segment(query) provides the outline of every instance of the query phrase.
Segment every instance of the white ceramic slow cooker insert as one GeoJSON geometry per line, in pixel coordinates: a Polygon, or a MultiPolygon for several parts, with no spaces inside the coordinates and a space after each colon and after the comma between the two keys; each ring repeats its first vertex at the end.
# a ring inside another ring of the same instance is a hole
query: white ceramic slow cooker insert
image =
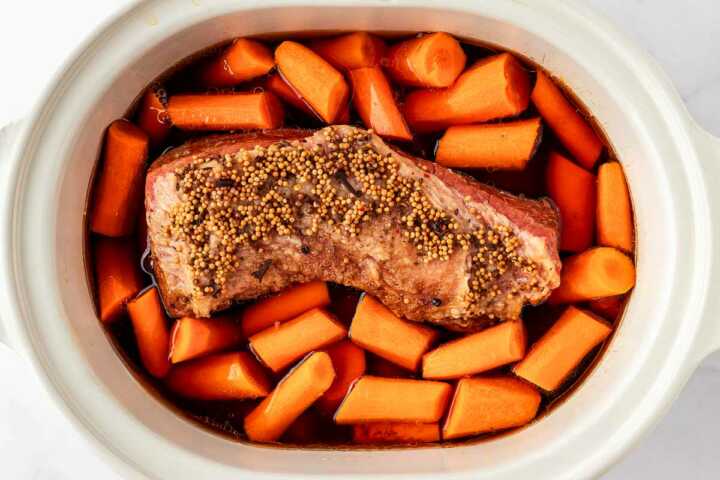
{"type": "Polygon", "coordinates": [[[651,60],[604,20],[571,0],[402,1],[382,0],[328,1],[149,0],[138,2],[100,27],[57,75],[20,134],[2,182],[0,298],[5,341],[26,355],[64,412],[110,462],[129,478],[313,478],[334,475],[350,478],[405,476],[409,478],[575,479],[595,476],[620,457],[664,412],[704,356],[720,347],[720,203],[720,142],[695,126],[668,80],[651,60]],[[564,80],[596,117],[626,169],[637,221],[637,284],[617,333],[593,372],[561,406],[528,427],[488,442],[448,448],[434,447],[381,451],[290,450],[238,443],[212,433],[178,415],[146,391],[116,354],[95,315],[83,260],[83,217],[90,181],[106,125],[123,114],[135,97],[153,78],[189,54],[231,37],[303,30],[445,31],[466,38],[493,43],[528,57],[564,80]]]}

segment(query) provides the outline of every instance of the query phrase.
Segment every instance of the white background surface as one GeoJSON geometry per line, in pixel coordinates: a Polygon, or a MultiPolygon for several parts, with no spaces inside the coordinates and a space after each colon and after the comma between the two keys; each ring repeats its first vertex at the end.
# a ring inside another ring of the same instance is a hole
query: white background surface
{"type": "MultiPolygon", "coordinates": [[[[673,80],[692,114],[709,131],[720,137],[720,0],[585,0],[589,5],[607,15],[654,56],[673,80]]],[[[0,478],[10,480],[45,479],[117,479],[116,475],[100,462],[78,433],[74,432],[48,399],[22,358],[0,344],[0,478]]],[[[3,6],[0,17],[0,126],[25,115],[51,74],[80,40],[96,25],[125,4],[127,0],[26,0],[7,2],[1,0],[3,6]]],[[[707,360],[694,376],[667,416],[649,436],[618,465],[612,468],[603,478],[607,480],[628,479],[720,479],[720,353],[707,360]]],[[[212,0],[185,0],[195,2],[212,0]]]]}

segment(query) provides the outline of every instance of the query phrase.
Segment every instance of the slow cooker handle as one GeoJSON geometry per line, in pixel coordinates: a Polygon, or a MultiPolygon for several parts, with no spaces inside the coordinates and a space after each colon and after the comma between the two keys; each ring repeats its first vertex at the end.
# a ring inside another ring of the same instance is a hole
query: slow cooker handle
{"type": "MultiPolygon", "coordinates": [[[[10,187],[8,184],[10,157],[13,148],[21,130],[22,122],[18,121],[0,128],[0,192],[7,192],[10,187]]],[[[3,312],[8,310],[0,307],[0,342],[9,346],[9,341],[7,327],[8,318],[3,318],[3,312]]]]}
{"type": "Polygon", "coordinates": [[[695,360],[697,365],[709,354],[720,351],[720,191],[717,184],[720,179],[720,138],[714,136],[698,126],[695,126],[694,136],[706,185],[710,219],[709,225],[712,242],[712,256],[710,263],[709,283],[701,327],[696,343],[695,350],[697,356],[695,360]]]}

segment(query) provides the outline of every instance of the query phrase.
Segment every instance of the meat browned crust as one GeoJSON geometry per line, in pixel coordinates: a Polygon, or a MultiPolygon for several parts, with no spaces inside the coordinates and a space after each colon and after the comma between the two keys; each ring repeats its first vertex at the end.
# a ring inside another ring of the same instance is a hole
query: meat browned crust
{"type": "Polygon", "coordinates": [[[149,239],[157,282],[170,315],[206,316],[240,302],[276,292],[296,283],[320,279],[358,288],[375,296],[396,314],[412,321],[427,321],[458,330],[476,329],[492,321],[518,318],[523,305],[541,303],[559,283],[560,262],[557,250],[559,215],[550,200],[532,200],[513,196],[441,166],[394,150],[373,133],[350,126],[333,126],[314,132],[302,130],[283,130],[246,134],[219,135],[199,139],[167,152],[152,164],[146,183],[146,203],[149,239]]]}

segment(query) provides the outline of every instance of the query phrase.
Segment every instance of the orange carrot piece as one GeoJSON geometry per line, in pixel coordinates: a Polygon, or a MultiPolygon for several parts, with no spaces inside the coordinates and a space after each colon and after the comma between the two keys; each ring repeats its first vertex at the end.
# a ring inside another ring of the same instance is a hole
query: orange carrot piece
{"type": "Polygon", "coordinates": [[[518,115],[527,108],[529,101],[529,78],[527,73],[519,62],[510,54],[505,53],[481,60],[460,75],[453,85],[445,89],[430,89],[411,92],[406,98],[403,112],[409,125],[418,132],[429,132],[442,130],[453,125],[481,122],[518,115]]]}
{"type": "Polygon", "coordinates": [[[377,444],[381,443],[400,444],[414,444],[421,443],[436,442],[440,440],[440,433],[439,424],[435,423],[407,423],[385,422],[376,422],[378,423],[359,424],[353,426],[353,442],[359,444],[377,444]]]}
{"type": "Polygon", "coordinates": [[[612,328],[599,318],[587,312],[570,305],[552,327],[533,345],[525,358],[513,368],[513,372],[518,376],[549,392],[557,390],[587,354],[611,334],[612,328]]]}
{"type": "Polygon", "coordinates": [[[166,378],[166,383],[171,390],[184,397],[203,400],[233,400],[259,398],[267,396],[272,388],[269,378],[262,367],[252,355],[247,352],[231,352],[208,356],[174,366],[166,378]]]}
{"type": "Polygon", "coordinates": [[[365,293],[360,300],[350,327],[349,336],[354,343],[375,354],[412,371],[416,370],[422,356],[426,352],[437,337],[437,332],[431,328],[415,323],[402,320],[395,315],[377,300],[365,293]]]}
{"type": "Polygon", "coordinates": [[[100,319],[104,322],[110,322],[117,319],[125,310],[126,302],[136,295],[143,287],[141,275],[138,269],[138,257],[133,242],[126,239],[97,238],[94,242],[94,262],[99,304],[100,319]]]}
{"type": "Polygon", "coordinates": [[[150,374],[158,378],[164,377],[170,369],[170,363],[168,359],[169,335],[167,325],[167,319],[157,289],[152,287],[136,298],[128,302],[127,307],[132,324],[143,365],[150,374]]]}
{"type": "Polygon", "coordinates": [[[308,48],[296,42],[290,41],[284,41],[275,49],[275,58],[281,75],[326,123],[333,123],[336,119],[349,98],[349,88],[342,74],[321,57],[308,48]]]}
{"type": "Polygon", "coordinates": [[[411,140],[412,136],[395,100],[394,93],[388,81],[380,67],[367,67],[351,70],[350,75],[353,88],[353,103],[358,113],[367,127],[373,129],[378,135],[397,140],[411,140]]]}
{"type": "Polygon", "coordinates": [[[568,258],[563,261],[560,286],[550,295],[549,302],[554,304],[571,303],[584,301],[624,294],[634,286],[635,280],[635,270],[632,260],[620,251],[609,247],[595,247],[582,253],[568,258]]]}
{"type": "Polygon", "coordinates": [[[535,418],[541,401],[541,396],[536,389],[520,380],[510,377],[473,377],[459,380],[442,433],[443,439],[448,440],[525,425],[535,418]]]}
{"type": "Polygon", "coordinates": [[[332,384],[335,374],[330,356],[325,352],[314,352],[308,356],[285,376],[278,384],[272,393],[261,402],[244,420],[245,432],[250,440],[264,442],[274,441],[280,438],[287,428],[321,396],[332,384]]]}
{"type": "Polygon", "coordinates": [[[332,385],[317,402],[317,406],[322,412],[331,414],[335,412],[347,393],[351,385],[354,381],[365,373],[366,366],[365,355],[364,351],[348,340],[343,340],[325,349],[332,359],[334,369],[336,373],[336,377],[332,385]]]}
{"type": "Polygon", "coordinates": [[[199,82],[206,87],[215,87],[219,88],[235,86],[241,83],[266,74],[274,67],[274,60],[271,50],[260,42],[244,38],[238,38],[218,56],[206,64],[199,74],[199,82]]]}
{"type": "Polygon", "coordinates": [[[227,315],[214,318],[202,318],[184,317],[177,320],[172,330],[170,350],[170,359],[172,363],[177,363],[226,349],[237,345],[243,338],[240,324],[227,315]]]}
{"type": "Polygon", "coordinates": [[[596,183],[594,175],[581,168],[557,152],[551,152],[546,172],[546,185],[548,193],[556,204],[561,214],[562,225],[560,243],[560,249],[564,251],[577,252],[585,250],[592,245],[594,233],[596,202],[596,183]]]}
{"type": "Polygon", "coordinates": [[[171,121],[167,112],[167,93],[159,84],[153,84],[145,93],[140,103],[136,116],[137,125],[148,135],[151,148],[156,148],[162,145],[166,139],[172,127],[171,121]]]}
{"type": "Polygon", "coordinates": [[[249,340],[250,348],[266,366],[275,372],[279,372],[309,352],[326,346],[346,337],[347,332],[344,326],[339,323],[325,310],[315,308],[289,321],[278,326],[273,326],[254,335],[249,340]]]}
{"type": "Polygon", "coordinates": [[[522,321],[509,321],[498,325],[444,344],[423,356],[423,377],[430,379],[451,379],[482,372],[522,359],[525,353],[526,337],[525,331],[522,321]]]}
{"type": "Polygon", "coordinates": [[[278,294],[256,302],[245,309],[242,315],[242,330],[245,336],[249,337],[269,327],[280,324],[314,308],[324,307],[330,304],[330,297],[328,288],[326,283],[321,281],[315,281],[296,285],[278,294]]]}
{"type": "Polygon", "coordinates": [[[554,82],[542,71],[538,71],[536,83],[532,91],[531,99],[542,117],[565,147],[580,164],[587,169],[592,169],[602,151],[603,146],[597,135],[583,117],[578,113],[578,109],[569,102],[554,82]]]}
{"type": "Polygon", "coordinates": [[[381,39],[366,32],[356,32],[336,37],[312,41],[310,48],[336,68],[349,70],[366,67],[379,66],[387,47],[381,39]]]}
{"type": "Polygon", "coordinates": [[[282,105],[276,97],[268,91],[260,93],[201,94],[176,95],[171,97],[168,104],[168,112],[174,125],[185,130],[223,130],[246,129],[273,129],[283,125],[284,113],[282,105]]]}
{"type": "Polygon", "coordinates": [[[448,33],[438,32],[406,40],[391,47],[388,52],[386,66],[391,77],[400,84],[421,87],[448,87],[454,82],[464,69],[466,61],[466,56],[459,42],[448,33]]]}
{"type": "Polygon", "coordinates": [[[593,300],[587,303],[590,310],[612,323],[619,317],[623,310],[624,304],[624,296],[617,296],[613,297],[609,297],[593,300]]]}
{"type": "Polygon", "coordinates": [[[634,231],[631,206],[628,188],[622,167],[619,162],[610,162],[601,165],[598,170],[597,189],[597,229],[598,243],[605,246],[614,247],[627,252],[633,252],[633,243],[634,231]]]}
{"type": "Polygon", "coordinates": [[[131,234],[136,226],[136,218],[142,199],[143,176],[148,153],[148,135],[131,123],[123,119],[112,122],[106,133],[102,165],[95,188],[90,228],[93,232],[110,237],[119,237],[131,234]]]}
{"type": "Polygon", "coordinates": [[[300,110],[314,117],[317,116],[310,106],[305,102],[279,74],[272,74],[267,79],[265,83],[265,88],[274,94],[283,101],[300,110]]]}
{"type": "Polygon", "coordinates": [[[514,170],[522,170],[535,153],[540,143],[542,136],[542,125],[539,118],[504,123],[454,126],[450,127],[439,140],[435,158],[438,163],[445,166],[455,168],[490,168],[514,170]]]}
{"type": "Polygon", "coordinates": [[[436,422],[443,416],[453,388],[447,383],[435,381],[367,376],[363,376],[354,383],[335,415],[335,422],[339,424],[351,424],[386,421],[391,422],[413,422],[432,423],[436,422]]]}

